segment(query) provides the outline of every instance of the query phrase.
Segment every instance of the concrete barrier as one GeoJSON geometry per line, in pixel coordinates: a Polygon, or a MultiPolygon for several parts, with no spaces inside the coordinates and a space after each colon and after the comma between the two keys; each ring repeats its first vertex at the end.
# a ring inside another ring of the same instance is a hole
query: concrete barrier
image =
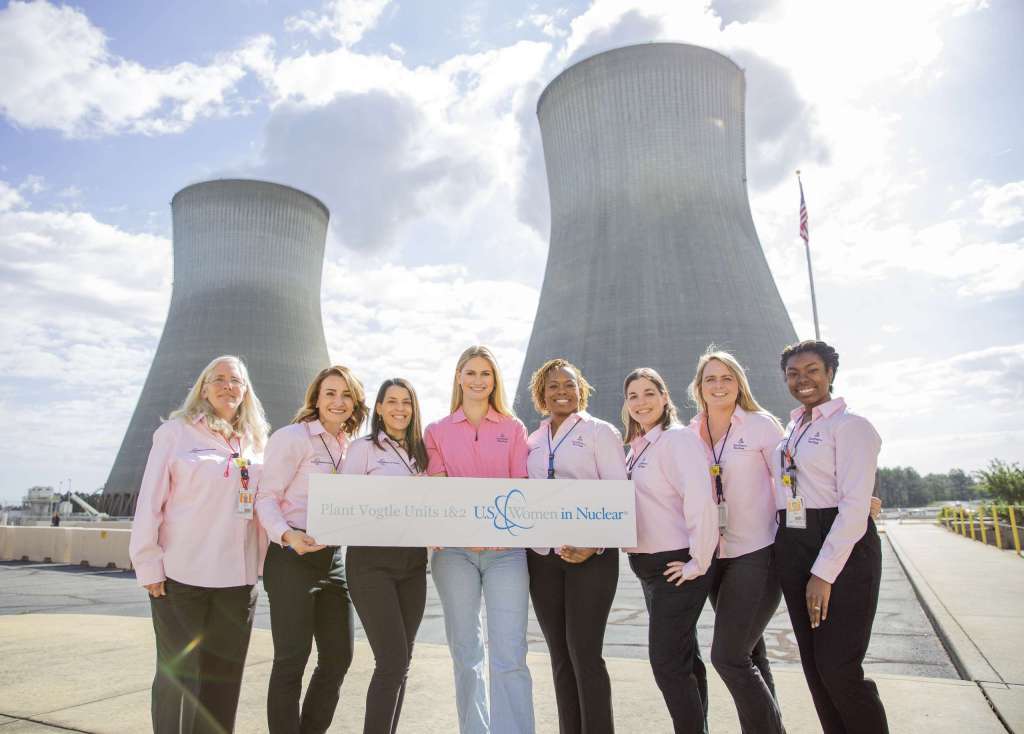
{"type": "Polygon", "coordinates": [[[132,569],[128,551],[130,533],[129,529],[96,527],[83,528],[2,526],[0,530],[0,560],[24,560],[71,564],[85,564],[96,567],[112,566],[123,569],[132,569]]]}

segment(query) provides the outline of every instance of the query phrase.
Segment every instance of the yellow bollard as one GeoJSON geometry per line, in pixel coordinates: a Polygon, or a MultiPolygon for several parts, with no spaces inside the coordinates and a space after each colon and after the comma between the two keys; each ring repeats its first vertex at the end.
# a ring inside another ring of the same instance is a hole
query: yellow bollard
{"type": "Polygon", "coordinates": [[[1013,506],[1009,506],[1009,514],[1015,550],[1018,556],[1022,556],[1020,539],[1016,522],[1014,508],[1013,506]]]}
{"type": "Polygon", "coordinates": [[[973,510],[969,512],[970,528],[970,536],[972,540],[976,540],[975,525],[975,513],[973,510]]]}
{"type": "Polygon", "coordinates": [[[961,505],[959,508],[959,532],[962,536],[966,537],[966,533],[965,518],[964,509],[961,505]]]}
{"type": "Polygon", "coordinates": [[[981,534],[982,543],[987,545],[987,532],[985,522],[985,508],[982,504],[978,511],[978,518],[981,534]]]}
{"type": "Polygon", "coordinates": [[[1000,525],[996,506],[992,505],[992,517],[994,525],[995,539],[996,546],[998,549],[1002,549],[1002,543],[1000,525]]]}

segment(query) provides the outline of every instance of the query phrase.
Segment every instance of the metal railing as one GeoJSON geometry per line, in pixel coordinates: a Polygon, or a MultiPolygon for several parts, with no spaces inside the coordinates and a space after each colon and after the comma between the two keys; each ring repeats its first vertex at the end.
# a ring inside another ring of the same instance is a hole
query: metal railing
{"type": "Polygon", "coordinates": [[[1012,537],[1012,546],[1018,556],[1022,556],[1021,541],[1022,528],[1020,524],[1024,519],[1024,507],[1018,506],[993,503],[969,507],[964,505],[943,507],[939,514],[937,522],[953,532],[987,544],[992,544],[1001,549],[1007,547],[1012,537]]]}

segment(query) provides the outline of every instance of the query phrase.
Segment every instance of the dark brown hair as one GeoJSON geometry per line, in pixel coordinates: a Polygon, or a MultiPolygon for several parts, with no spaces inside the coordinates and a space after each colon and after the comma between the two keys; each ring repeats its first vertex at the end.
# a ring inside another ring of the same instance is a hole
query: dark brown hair
{"type": "Polygon", "coordinates": [[[403,378],[389,378],[382,383],[378,391],[374,404],[371,421],[371,440],[378,449],[382,449],[380,442],[379,435],[382,431],[386,431],[383,418],[376,407],[382,404],[388,388],[395,386],[400,387],[408,391],[412,401],[413,414],[405,432],[405,444],[407,452],[419,472],[425,472],[428,464],[428,458],[422,436],[420,413],[420,409],[417,395],[411,383],[403,378]]]}
{"type": "Polygon", "coordinates": [[[824,341],[816,340],[805,340],[789,345],[783,349],[780,359],[780,364],[783,374],[785,374],[788,360],[795,355],[803,353],[813,353],[820,357],[827,370],[831,369],[832,377],[829,383],[829,392],[832,393],[832,384],[839,367],[839,356],[836,350],[824,341]]]}
{"type": "Polygon", "coordinates": [[[644,432],[642,426],[630,416],[625,399],[629,385],[634,381],[642,378],[650,380],[667,400],[660,422],[661,429],[667,429],[673,424],[678,422],[678,411],[672,400],[666,383],[657,371],[652,368],[644,367],[632,370],[626,377],[623,386],[624,401],[621,415],[626,433],[625,441],[628,442],[644,432]]]}
{"type": "Polygon", "coordinates": [[[321,385],[327,377],[335,375],[343,378],[348,386],[355,403],[352,415],[344,422],[343,430],[350,438],[356,435],[367,416],[369,411],[365,402],[365,393],[362,385],[349,368],[339,365],[333,365],[322,370],[317,374],[307,388],[302,406],[293,418],[292,423],[308,422],[319,419],[319,413],[316,406],[319,396],[321,385]]]}

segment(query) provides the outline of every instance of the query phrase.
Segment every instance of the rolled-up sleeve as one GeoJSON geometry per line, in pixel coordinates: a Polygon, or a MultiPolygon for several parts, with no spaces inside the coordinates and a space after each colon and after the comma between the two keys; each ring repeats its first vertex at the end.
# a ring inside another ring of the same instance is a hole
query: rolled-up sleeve
{"type": "Polygon", "coordinates": [[[442,452],[439,445],[436,434],[439,429],[436,426],[432,425],[427,428],[424,438],[424,442],[428,457],[427,475],[434,476],[447,473],[447,469],[442,452]]]}
{"type": "Polygon", "coordinates": [[[291,529],[284,517],[281,507],[286,491],[294,479],[305,456],[305,447],[299,439],[306,440],[304,435],[297,436],[287,429],[283,429],[276,432],[270,437],[265,450],[262,474],[258,487],[255,508],[260,525],[266,530],[269,540],[281,545],[283,534],[291,529]]]}
{"type": "Polygon", "coordinates": [[[683,514],[689,540],[689,552],[692,559],[683,566],[683,575],[686,580],[697,578],[708,570],[719,543],[720,536],[717,521],[717,510],[712,498],[712,488],[709,464],[699,438],[689,430],[667,432],[662,439],[670,438],[673,442],[669,467],[672,472],[672,483],[683,500],[683,514]]]}
{"type": "Polygon", "coordinates": [[[835,456],[836,486],[838,494],[838,514],[811,569],[811,573],[832,584],[842,570],[854,546],[863,536],[866,531],[881,439],[871,424],[860,416],[851,416],[846,422],[837,428],[835,436],[835,456]]]}
{"type": "Polygon", "coordinates": [[[624,449],[621,436],[613,427],[602,424],[597,424],[595,432],[595,457],[597,468],[598,478],[612,480],[623,480],[627,478],[624,449]]]}
{"type": "Polygon", "coordinates": [[[171,467],[180,434],[180,422],[170,421],[158,428],[153,437],[153,442],[140,487],[130,537],[129,552],[139,585],[145,586],[166,580],[163,562],[164,550],[159,543],[159,533],[163,521],[164,507],[172,490],[171,467]]]}

